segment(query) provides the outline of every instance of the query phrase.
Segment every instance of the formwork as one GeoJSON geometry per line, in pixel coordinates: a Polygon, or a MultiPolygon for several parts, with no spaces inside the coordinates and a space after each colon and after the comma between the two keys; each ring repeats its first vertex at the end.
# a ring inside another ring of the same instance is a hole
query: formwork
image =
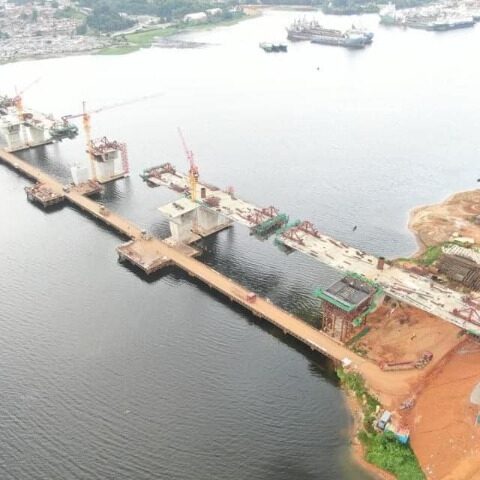
{"type": "Polygon", "coordinates": [[[316,290],[315,295],[322,300],[321,307],[321,326],[322,330],[332,337],[344,342],[350,337],[355,326],[358,326],[363,318],[370,310],[373,305],[374,296],[379,292],[379,288],[374,284],[354,274],[350,274],[326,288],[316,290]]]}

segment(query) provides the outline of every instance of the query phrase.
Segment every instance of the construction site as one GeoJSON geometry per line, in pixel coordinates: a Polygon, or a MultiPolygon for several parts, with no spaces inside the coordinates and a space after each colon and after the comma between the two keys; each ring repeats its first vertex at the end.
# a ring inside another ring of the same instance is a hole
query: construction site
{"type": "MultiPolygon", "coordinates": [[[[200,168],[180,128],[179,134],[189,172],[181,174],[171,162],[145,169],[140,175],[148,187],[165,187],[177,193],[178,199],[158,207],[159,214],[168,220],[170,236],[160,239],[111,210],[100,201],[103,189],[102,184],[117,181],[129,175],[130,169],[126,143],[101,136],[92,140],[91,116],[108,108],[116,108],[134,101],[144,101],[146,97],[91,110],[84,103],[80,113],[67,114],[57,119],[23,107],[22,91],[11,97],[0,97],[0,132],[6,143],[0,151],[0,162],[33,181],[33,185],[25,188],[27,199],[45,209],[66,204],[74,205],[127,240],[116,249],[119,262],[127,262],[144,274],[150,275],[169,266],[177,267],[302,343],[346,369],[360,373],[384,407],[395,413],[395,428],[411,437],[414,448],[422,449],[424,418],[416,409],[425,407],[419,399],[424,386],[436,383],[436,376],[459,351],[477,354],[480,336],[480,303],[475,293],[480,287],[480,256],[474,249],[457,245],[444,245],[437,263],[428,267],[418,264],[406,265],[364,252],[329,236],[307,220],[294,219],[274,206],[260,207],[240,198],[232,186],[223,190],[200,179],[200,168]],[[310,294],[316,300],[315,323],[311,324],[276,306],[268,299],[202,263],[198,241],[236,225],[241,225],[260,241],[273,240],[272,245],[287,255],[297,252],[341,272],[342,278],[328,286],[318,288],[310,294]],[[86,153],[84,162],[71,166],[71,183],[65,185],[17,156],[16,152],[73,138],[80,134],[74,119],[81,119],[85,138],[86,153]]],[[[477,382],[480,372],[478,368],[465,379],[465,392],[477,382]]],[[[465,414],[469,419],[474,409],[466,408],[465,414]]],[[[421,459],[423,468],[432,459],[421,459]]]]}

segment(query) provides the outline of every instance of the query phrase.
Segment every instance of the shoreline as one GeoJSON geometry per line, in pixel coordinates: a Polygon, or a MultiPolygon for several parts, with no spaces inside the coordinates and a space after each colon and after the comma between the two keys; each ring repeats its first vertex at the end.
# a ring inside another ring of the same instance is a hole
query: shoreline
{"type": "Polygon", "coordinates": [[[351,425],[349,429],[350,453],[352,460],[366,472],[373,476],[374,480],[396,480],[396,477],[392,474],[368,462],[365,458],[365,449],[358,437],[359,432],[362,430],[362,424],[364,416],[360,402],[353,393],[353,392],[341,386],[341,388],[345,404],[349,413],[350,413],[351,425]]]}
{"type": "Polygon", "coordinates": [[[451,194],[444,199],[436,203],[419,205],[409,210],[408,214],[408,218],[407,227],[410,232],[414,237],[417,244],[417,250],[410,256],[413,258],[420,256],[425,252],[428,247],[422,240],[414,228],[413,223],[416,215],[421,211],[425,209],[436,205],[440,205],[448,202],[454,198],[458,193],[451,194]]]}
{"type": "MultiPolygon", "coordinates": [[[[473,238],[476,244],[480,244],[480,225],[471,219],[480,215],[480,195],[480,189],[471,189],[450,194],[436,203],[425,204],[417,206],[409,210],[407,226],[409,231],[414,235],[417,248],[410,258],[415,259],[420,257],[428,251],[430,247],[449,241],[457,234],[473,238]]],[[[427,372],[422,382],[411,389],[411,394],[416,400],[416,404],[412,411],[404,413],[414,426],[411,432],[410,446],[426,478],[432,478],[432,472],[429,467],[432,455],[425,443],[420,444],[419,436],[427,435],[433,427],[429,420],[426,426],[422,418],[425,414],[423,405],[430,394],[428,390],[435,379],[440,377],[450,363],[459,362],[458,352],[470,341],[465,337],[459,344],[446,353],[431,371],[427,372]],[[422,405],[418,411],[418,404],[422,405]],[[422,429],[417,430],[420,424],[422,429]]],[[[364,430],[363,425],[364,414],[361,399],[357,397],[353,391],[341,383],[346,405],[351,416],[352,424],[350,431],[350,445],[352,459],[363,469],[368,473],[381,480],[393,480],[397,477],[369,462],[365,458],[366,448],[358,438],[358,433],[364,430]]],[[[453,459],[440,459],[448,462],[456,468],[465,464],[471,468],[471,458],[467,455],[460,457],[458,462],[453,459]]],[[[446,402],[458,403],[459,400],[448,392],[444,392],[441,399],[446,402]]],[[[366,390],[371,393],[376,393],[366,384],[366,390]]],[[[470,477],[462,476],[463,480],[470,477]]]]}
{"type": "MultiPolygon", "coordinates": [[[[411,258],[417,258],[423,254],[430,246],[447,241],[449,239],[435,237],[435,241],[429,242],[424,239],[420,230],[420,224],[424,225],[430,223],[432,229],[438,226],[435,221],[436,219],[438,223],[442,222],[442,226],[446,228],[451,227],[452,233],[457,230],[461,230],[462,227],[456,224],[454,220],[466,220],[466,216],[472,216],[480,214],[480,208],[478,212],[466,212],[462,207],[462,203],[466,201],[472,200],[467,197],[474,197],[478,195],[480,199],[479,189],[472,189],[453,193],[447,196],[443,199],[435,203],[425,204],[414,207],[408,213],[408,220],[407,227],[414,237],[417,244],[417,249],[411,256],[411,258]],[[429,222],[425,222],[425,219],[418,218],[423,214],[429,215],[429,222]],[[449,213],[453,214],[453,219],[449,222],[447,215],[449,213]]],[[[445,230],[441,233],[445,234],[445,230]]],[[[466,224],[463,226],[470,226],[466,224]]]]}
{"type": "Polygon", "coordinates": [[[26,61],[30,61],[71,57],[85,55],[124,55],[138,51],[144,48],[151,48],[154,40],[157,38],[168,38],[183,34],[192,33],[197,31],[210,30],[220,27],[225,27],[232,26],[244,21],[256,18],[262,15],[262,9],[254,8],[249,8],[250,12],[243,15],[241,17],[217,22],[186,26],[172,27],[173,26],[146,29],[126,34],[126,36],[137,35],[147,35],[157,31],[159,35],[152,35],[152,39],[137,43],[133,42],[125,45],[112,45],[103,47],[99,47],[81,51],[71,52],[62,52],[21,57],[12,58],[7,61],[0,61],[0,66],[26,61]]]}

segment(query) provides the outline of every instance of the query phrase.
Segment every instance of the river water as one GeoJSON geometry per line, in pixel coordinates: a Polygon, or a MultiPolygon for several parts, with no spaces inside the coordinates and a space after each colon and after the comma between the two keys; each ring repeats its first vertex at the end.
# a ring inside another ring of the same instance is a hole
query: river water
{"type": "MultiPolygon", "coordinates": [[[[27,203],[22,187],[29,183],[3,167],[0,171],[0,241],[2,256],[0,276],[0,470],[2,479],[305,479],[328,480],[369,478],[349,460],[348,415],[329,363],[173,268],[151,280],[116,262],[115,247],[123,240],[69,207],[47,213],[27,203]]],[[[383,28],[374,14],[360,20],[377,34],[372,46],[360,52],[303,43],[289,45],[288,54],[265,54],[257,43],[285,38],[284,27],[304,12],[274,11],[234,26],[184,35],[184,39],[208,44],[196,49],[149,49],[123,56],[85,56],[16,63],[0,67],[0,89],[7,93],[41,76],[41,82],[25,93],[25,104],[56,115],[80,112],[83,98],[93,108],[161,91],[154,99],[104,111],[93,117],[94,135],[128,141],[132,177],[107,186],[102,202],[162,237],[169,229],[156,208],[176,196],[170,191],[146,188],[137,174],[146,167],[169,161],[186,170],[186,162],[176,130],[181,125],[191,148],[195,151],[203,180],[224,187],[233,185],[238,195],[261,205],[274,204],[292,217],[312,220],[320,230],[373,253],[394,256],[412,254],[416,244],[406,225],[409,208],[442,199],[452,191],[474,187],[477,176],[477,144],[480,67],[476,61],[480,29],[441,33],[383,28]]],[[[286,257],[269,242],[254,240],[244,228],[237,226],[203,242],[204,261],[293,312],[309,318],[318,306],[310,292],[339,278],[335,272],[297,253],[286,257]]],[[[70,164],[85,160],[82,138],[23,153],[22,157],[67,181],[70,164]]],[[[325,17],[326,25],[349,25],[356,17],[325,17]]]]}

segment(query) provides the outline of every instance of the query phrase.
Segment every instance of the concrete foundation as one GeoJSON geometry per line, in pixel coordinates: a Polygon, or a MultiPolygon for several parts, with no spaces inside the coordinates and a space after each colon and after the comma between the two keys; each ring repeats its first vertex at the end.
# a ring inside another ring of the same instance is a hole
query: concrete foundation
{"type": "Polygon", "coordinates": [[[40,145],[46,143],[50,139],[45,130],[43,127],[29,126],[25,127],[30,140],[29,144],[30,143],[33,145],[40,145]]]}
{"type": "Polygon", "coordinates": [[[81,166],[75,165],[71,167],[71,173],[74,184],[77,186],[88,181],[89,177],[89,171],[88,167],[84,166],[81,166]]]}
{"type": "Polygon", "coordinates": [[[234,222],[227,217],[219,213],[212,209],[207,208],[204,206],[199,206],[196,211],[197,215],[196,223],[193,228],[194,233],[196,233],[203,237],[210,235],[230,226],[234,222]]]}
{"type": "Polygon", "coordinates": [[[16,123],[10,122],[2,126],[2,133],[5,139],[7,146],[7,150],[16,150],[23,147],[25,143],[23,137],[22,133],[23,127],[20,122],[16,123]]]}
{"type": "Polygon", "coordinates": [[[212,234],[229,227],[233,222],[226,217],[213,210],[196,203],[187,198],[183,198],[159,208],[162,213],[166,215],[169,221],[171,236],[172,241],[176,243],[189,243],[212,234]]]}
{"type": "Polygon", "coordinates": [[[128,170],[126,167],[125,160],[122,156],[121,145],[115,142],[108,143],[107,139],[105,142],[94,147],[93,152],[93,160],[95,163],[95,167],[96,179],[101,183],[106,183],[124,177],[128,175],[128,170]]]}

